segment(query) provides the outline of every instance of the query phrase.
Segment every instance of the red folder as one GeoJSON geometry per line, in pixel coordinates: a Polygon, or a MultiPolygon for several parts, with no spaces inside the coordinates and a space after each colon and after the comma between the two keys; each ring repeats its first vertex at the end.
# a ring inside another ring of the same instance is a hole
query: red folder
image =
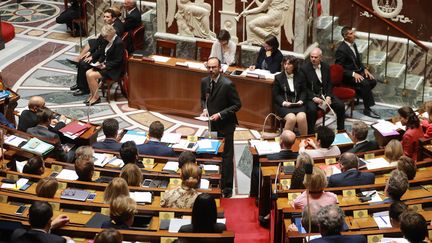
{"type": "Polygon", "coordinates": [[[82,123],[78,121],[75,121],[71,122],[61,129],[59,131],[63,133],[74,134],[84,131],[91,127],[91,125],[87,123],[82,123]]]}

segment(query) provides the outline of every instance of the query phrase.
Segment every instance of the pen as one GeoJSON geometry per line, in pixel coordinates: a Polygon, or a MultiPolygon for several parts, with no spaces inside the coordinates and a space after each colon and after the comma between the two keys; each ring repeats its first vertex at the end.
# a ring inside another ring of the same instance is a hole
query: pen
{"type": "Polygon", "coordinates": [[[366,196],[371,197],[376,194],[376,191],[374,191],[370,193],[366,196]]]}
{"type": "Polygon", "coordinates": [[[382,216],[379,216],[379,219],[380,217],[382,221],[387,225],[387,223],[382,216]]]}

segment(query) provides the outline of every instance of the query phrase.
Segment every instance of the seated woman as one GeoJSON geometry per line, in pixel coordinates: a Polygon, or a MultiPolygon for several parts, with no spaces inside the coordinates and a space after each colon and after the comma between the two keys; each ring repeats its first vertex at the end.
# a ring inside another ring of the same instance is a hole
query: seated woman
{"type": "Polygon", "coordinates": [[[128,163],[122,169],[120,176],[122,178],[127,182],[128,186],[140,186],[143,180],[143,176],[141,171],[139,167],[136,164],[128,163]]]}
{"type": "Polygon", "coordinates": [[[217,211],[216,204],[214,199],[210,194],[204,193],[198,196],[195,201],[193,205],[192,214],[192,223],[188,225],[184,225],[179,229],[179,233],[221,233],[226,230],[225,224],[217,223],[217,211]]]}
{"type": "Polygon", "coordinates": [[[395,139],[393,139],[385,146],[384,153],[384,159],[388,161],[391,167],[392,166],[396,166],[399,159],[403,154],[403,149],[402,145],[400,141],[395,139]]]}
{"type": "Polygon", "coordinates": [[[58,188],[58,182],[56,178],[52,177],[46,177],[41,179],[40,179],[36,187],[36,194],[38,197],[53,198],[54,198],[58,188]]]}
{"type": "Polygon", "coordinates": [[[75,171],[78,176],[78,181],[84,181],[91,182],[94,172],[93,152],[94,152],[92,147],[90,146],[82,146],[77,149],[75,157],[76,157],[75,162],[75,171]]]}
{"type": "Polygon", "coordinates": [[[101,30],[101,35],[108,43],[104,49],[101,49],[100,57],[94,66],[98,66],[97,67],[87,70],[86,75],[87,82],[90,90],[90,94],[88,98],[84,103],[90,106],[101,102],[98,92],[99,85],[98,80],[102,78],[105,79],[119,80],[124,73],[123,57],[125,51],[121,37],[116,35],[116,30],[110,25],[104,25],[101,30]]]}
{"type": "Polygon", "coordinates": [[[212,46],[211,53],[209,57],[217,57],[221,62],[221,64],[224,64],[231,65],[235,63],[236,45],[233,41],[230,40],[230,33],[226,30],[222,29],[217,36],[218,41],[214,42],[212,46]]]}
{"type": "Polygon", "coordinates": [[[132,198],[124,196],[115,197],[110,204],[110,220],[102,223],[101,228],[127,229],[133,224],[135,214],[137,213],[137,204],[132,198]]]}
{"type": "Polygon", "coordinates": [[[96,235],[93,242],[96,243],[121,243],[123,242],[123,238],[122,234],[118,231],[114,229],[110,228],[112,229],[106,229],[96,235]]]}
{"type": "Polygon", "coordinates": [[[265,39],[263,45],[260,50],[258,54],[257,60],[255,65],[249,67],[250,70],[261,69],[268,70],[272,73],[275,73],[281,71],[281,65],[283,57],[282,53],[281,52],[278,48],[279,48],[279,43],[276,37],[272,35],[268,35],[265,39]]]}
{"type": "Polygon", "coordinates": [[[123,178],[117,177],[116,177],[109,183],[104,192],[104,202],[108,204],[110,204],[114,199],[118,197],[123,196],[129,197],[129,191],[127,183],[123,178]]]}
{"type": "Polygon", "coordinates": [[[423,105],[424,113],[425,111],[428,115],[426,118],[424,114],[421,115],[421,125],[423,128],[425,132],[424,135],[425,138],[432,138],[432,101],[428,101],[423,105]]]}
{"type": "Polygon", "coordinates": [[[293,56],[288,56],[283,58],[282,64],[284,71],[277,75],[276,74],[272,89],[273,103],[277,114],[285,119],[285,125],[284,129],[292,131],[297,123],[300,135],[307,135],[307,123],[305,109],[306,111],[305,105],[306,95],[305,86],[299,77],[297,72],[298,68],[298,60],[293,56]]]}
{"type": "Polygon", "coordinates": [[[407,175],[408,180],[412,180],[415,178],[417,169],[416,165],[412,159],[406,156],[401,156],[398,161],[397,164],[397,169],[403,172],[407,175]]]}
{"type": "MultiPolygon", "coordinates": [[[[309,203],[315,203],[321,207],[326,206],[332,204],[337,204],[338,202],[336,194],[329,192],[324,191],[324,188],[327,187],[327,178],[322,170],[318,167],[314,167],[310,180],[308,183],[306,176],[303,183],[308,190],[310,195],[309,196],[309,203]]],[[[303,209],[307,204],[307,191],[305,191],[293,201],[293,206],[297,209],[303,209]]]]}
{"type": "Polygon", "coordinates": [[[182,180],[182,183],[180,187],[166,191],[161,199],[160,205],[161,207],[182,208],[191,208],[193,205],[196,198],[199,194],[196,189],[198,188],[200,182],[201,176],[201,170],[199,166],[195,164],[191,163],[187,163],[182,166],[180,176],[182,180]]]}
{"type": "Polygon", "coordinates": [[[314,162],[313,160],[308,154],[304,153],[300,153],[297,158],[295,168],[292,176],[291,181],[290,189],[305,189],[305,187],[303,183],[305,174],[304,165],[307,164],[312,164],[313,166],[314,162]]]}
{"type": "Polygon", "coordinates": [[[411,158],[415,161],[417,161],[417,156],[419,152],[419,139],[424,137],[423,131],[420,125],[420,121],[418,117],[412,109],[411,107],[405,106],[398,109],[398,112],[400,116],[402,125],[406,125],[406,130],[401,141],[405,155],[411,158]]]}
{"type": "Polygon", "coordinates": [[[30,158],[23,168],[23,173],[31,174],[36,175],[41,175],[43,174],[45,170],[44,163],[43,159],[39,156],[35,156],[35,157],[30,158]]]}

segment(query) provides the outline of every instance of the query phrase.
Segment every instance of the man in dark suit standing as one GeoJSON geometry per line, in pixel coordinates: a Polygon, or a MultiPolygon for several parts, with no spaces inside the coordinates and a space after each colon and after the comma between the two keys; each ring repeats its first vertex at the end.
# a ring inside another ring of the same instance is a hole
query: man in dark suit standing
{"type": "Polygon", "coordinates": [[[347,151],[350,152],[355,153],[364,152],[365,152],[378,149],[378,145],[376,141],[368,141],[367,138],[368,132],[368,128],[367,124],[361,121],[355,121],[352,126],[351,137],[354,143],[354,147],[347,151]]]}
{"type": "Polygon", "coordinates": [[[109,119],[104,120],[102,124],[102,129],[105,136],[105,140],[100,142],[92,143],[92,147],[96,149],[100,149],[114,151],[118,152],[120,149],[122,144],[117,141],[118,132],[119,128],[119,124],[117,120],[113,118],[109,118],[109,119]]]}
{"type": "Polygon", "coordinates": [[[332,94],[332,85],[330,77],[330,69],[329,65],[321,61],[322,57],[322,51],[318,48],[314,48],[310,54],[310,62],[305,63],[300,70],[301,77],[306,85],[306,88],[308,100],[306,103],[307,109],[308,133],[312,135],[315,131],[315,124],[317,117],[317,112],[323,104],[329,104],[336,114],[337,118],[337,130],[344,130],[344,118],[345,113],[344,104],[332,94]]]}
{"type": "Polygon", "coordinates": [[[220,60],[214,57],[208,58],[207,69],[210,75],[201,80],[201,102],[203,110],[202,116],[208,116],[211,124],[211,131],[217,131],[219,137],[225,138],[223,157],[222,176],[222,183],[223,195],[228,198],[232,196],[233,180],[233,160],[234,150],[233,137],[236,126],[238,123],[236,115],[236,112],[240,110],[241,104],[238,93],[233,83],[228,78],[221,75],[221,67],[220,60]]]}
{"type": "Polygon", "coordinates": [[[71,238],[67,237],[62,237],[48,232],[55,229],[62,227],[67,224],[69,220],[68,216],[64,215],[59,215],[56,219],[52,220],[53,213],[51,205],[47,202],[41,201],[34,201],[29,210],[29,221],[31,229],[29,230],[22,229],[18,229],[14,231],[11,237],[11,242],[20,243],[63,243],[74,242],[71,238]]]}
{"type": "Polygon", "coordinates": [[[367,242],[366,238],[362,235],[341,235],[342,230],[345,222],[345,217],[344,213],[341,208],[337,205],[328,205],[321,208],[318,213],[317,218],[318,216],[318,221],[320,233],[322,236],[322,238],[315,239],[309,242],[314,243],[331,243],[340,242],[361,243],[365,243],[367,242]]]}
{"type": "Polygon", "coordinates": [[[339,161],[340,166],[341,164],[341,169],[342,173],[336,174],[330,176],[328,182],[328,187],[338,187],[359,185],[363,185],[374,184],[375,180],[375,174],[368,172],[360,172],[358,169],[358,158],[354,153],[346,152],[341,155],[339,161]]]}
{"type": "Polygon", "coordinates": [[[335,59],[336,57],[335,63],[343,66],[344,70],[344,83],[355,88],[357,94],[363,99],[364,107],[364,111],[363,113],[367,116],[378,119],[381,117],[370,108],[375,105],[372,89],[376,86],[377,83],[373,75],[366,69],[362,63],[360,54],[355,43],[355,34],[354,30],[350,27],[342,27],[341,33],[344,39],[338,47],[336,51],[335,59]]]}

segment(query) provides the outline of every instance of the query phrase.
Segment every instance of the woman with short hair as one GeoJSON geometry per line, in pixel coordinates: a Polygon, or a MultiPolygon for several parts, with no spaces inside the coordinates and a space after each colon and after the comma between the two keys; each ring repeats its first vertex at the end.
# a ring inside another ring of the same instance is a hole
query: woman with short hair
{"type": "Polygon", "coordinates": [[[121,178],[125,179],[129,187],[130,186],[140,186],[143,180],[143,176],[141,171],[139,167],[135,164],[128,163],[123,167],[121,172],[120,175],[121,178]]]}
{"type": "Polygon", "coordinates": [[[124,196],[119,196],[121,197],[114,198],[110,205],[110,220],[103,222],[101,228],[129,229],[133,225],[134,217],[137,212],[137,204],[132,198],[124,196]]]}
{"type": "Polygon", "coordinates": [[[108,204],[109,204],[116,198],[122,196],[129,196],[129,191],[127,182],[122,178],[118,177],[116,177],[109,183],[104,192],[104,202],[108,204]]]}
{"type": "Polygon", "coordinates": [[[58,189],[58,182],[56,178],[52,177],[47,177],[40,179],[36,187],[36,195],[39,197],[50,198],[54,198],[55,195],[58,189]]]}

